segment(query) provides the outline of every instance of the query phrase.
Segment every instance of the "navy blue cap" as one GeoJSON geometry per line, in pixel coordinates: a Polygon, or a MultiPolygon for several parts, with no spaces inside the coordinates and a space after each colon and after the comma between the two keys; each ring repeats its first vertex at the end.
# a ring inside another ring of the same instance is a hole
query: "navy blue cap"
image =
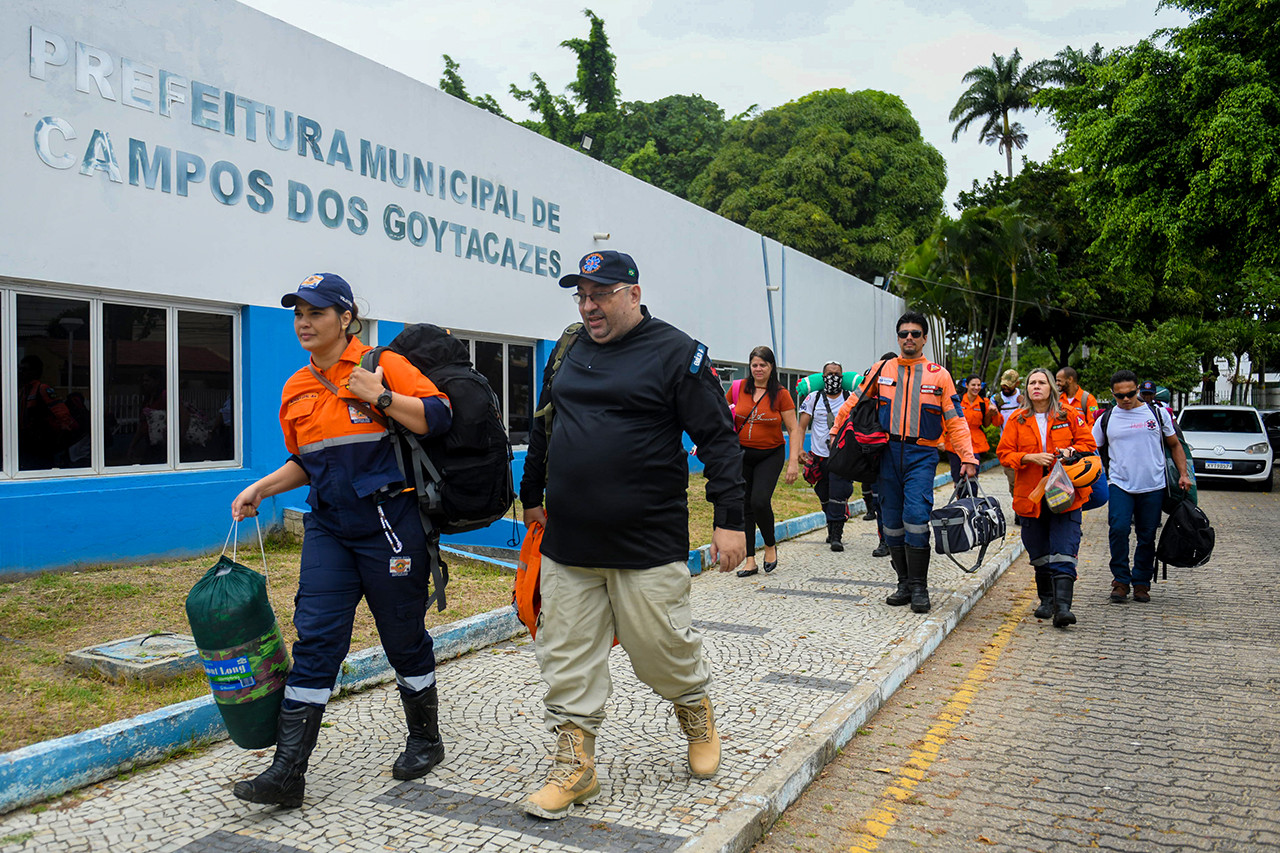
{"type": "Polygon", "coordinates": [[[559,286],[566,288],[577,286],[579,277],[601,284],[638,284],[638,267],[630,255],[610,250],[587,253],[580,261],[576,272],[567,274],[559,279],[559,286]]]}
{"type": "Polygon", "coordinates": [[[351,287],[342,277],[332,273],[318,273],[309,276],[302,281],[295,292],[287,294],[281,298],[282,307],[291,308],[300,300],[316,307],[326,307],[335,306],[342,310],[354,310],[354,299],[351,287]]]}
{"type": "Polygon", "coordinates": [[[1140,383],[1138,390],[1141,393],[1150,393],[1154,394],[1157,393],[1157,386],[1155,382],[1148,380],[1140,383]]]}

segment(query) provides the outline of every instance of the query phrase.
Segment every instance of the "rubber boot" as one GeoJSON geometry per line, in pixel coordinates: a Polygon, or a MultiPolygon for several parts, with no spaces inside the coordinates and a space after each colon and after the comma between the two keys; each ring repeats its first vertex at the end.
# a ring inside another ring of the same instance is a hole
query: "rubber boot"
{"type": "Polygon", "coordinates": [[[569,815],[574,805],[592,802],[600,795],[600,789],[594,763],[595,736],[588,734],[576,725],[566,723],[556,728],[557,742],[552,756],[554,762],[542,788],[524,800],[522,807],[527,814],[551,820],[563,819],[569,815]]]}
{"type": "Polygon", "coordinates": [[[1052,578],[1049,572],[1037,570],[1035,574],[1035,579],[1040,605],[1032,614],[1036,619],[1048,619],[1052,617],[1054,612],[1054,592],[1052,578]]]}
{"type": "Polygon", "coordinates": [[[885,599],[885,603],[890,606],[900,606],[908,604],[911,598],[908,579],[906,550],[905,546],[887,546],[891,562],[897,578],[897,589],[885,599]]]}
{"type": "Polygon", "coordinates": [[[842,537],[845,521],[828,521],[828,537],[827,541],[830,545],[830,550],[834,552],[844,552],[844,547],[842,537]]]}
{"type": "Polygon", "coordinates": [[[412,780],[424,776],[443,760],[445,752],[438,730],[438,699],[437,688],[435,684],[416,692],[407,692],[403,686],[399,687],[401,703],[404,710],[408,733],[405,749],[393,763],[392,776],[398,780],[412,780]]]}
{"type": "Polygon", "coordinates": [[[912,611],[918,613],[928,613],[931,608],[927,584],[928,578],[928,571],[931,553],[929,547],[906,546],[907,576],[907,582],[910,593],[910,603],[912,611]]]}
{"type": "Polygon", "coordinates": [[[721,745],[709,699],[705,696],[698,705],[690,706],[675,704],[675,713],[688,742],[687,758],[691,774],[696,779],[710,779],[718,772],[721,758],[721,745]]]}
{"type": "Polygon", "coordinates": [[[253,779],[237,781],[232,792],[239,799],[254,803],[278,805],[283,808],[296,808],[302,804],[305,788],[305,778],[309,757],[316,744],[325,707],[307,704],[280,710],[277,728],[277,743],[273,762],[268,769],[253,779]]]}
{"type": "Polygon", "coordinates": [[[1052,579],[1055,611],[1053,617],[1053,626],[1061,628],[1075,624],[1077,620],[1071,609],[1075,578],[1064,574],[1053,574],[1052,579]]]}

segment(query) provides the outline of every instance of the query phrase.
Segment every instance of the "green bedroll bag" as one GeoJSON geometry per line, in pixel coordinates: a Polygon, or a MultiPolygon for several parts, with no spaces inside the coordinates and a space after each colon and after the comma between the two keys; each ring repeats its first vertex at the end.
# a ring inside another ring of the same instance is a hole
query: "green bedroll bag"
{"type": "Polygon", "coordinates": [[[266,592],[266,577],[228,557],[224,551],[220,558],[193,587],[186,600],[186,613],[214,698],[232,740],[244,749],[262,749],[275,744],[277,720],[291,663],[266,592]]]}
{"type": "MultiPolygon", "coordinates": [[[[797,408],[809,394],[823,389],[823,374],[821,372],[811,374],[801,379],[797,384],[795,401],[797,408]]],[[[844,392],[851,393],[861,381],[863,374],[856,371],[845,371],[842,376],[842,388],[844,392]]]]}

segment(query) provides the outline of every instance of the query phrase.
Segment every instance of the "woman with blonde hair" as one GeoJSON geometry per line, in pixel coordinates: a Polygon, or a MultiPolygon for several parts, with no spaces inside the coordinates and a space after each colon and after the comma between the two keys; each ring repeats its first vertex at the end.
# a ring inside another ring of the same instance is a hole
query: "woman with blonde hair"
{"type": "Polygon", "coordinates": [[[1024,390],[1025,406],[1012,412],[1008,418],[996,452],[1001,464],[1015,471],[1013,510],[1021,520],[1022,541],[1034,570],[1040,606],[1034,613],[1037,619],[1052,618],[1054,626],[1064,628],[1078,621],[1071,610],[1081,532],[1082,506],[1089,496],[1090,487],[1077,487],[1073,501],[1063,511],[1053,512],[1043,497],[1032,499],[1042,478],[1047,475],[1057,459],[1079,451],[1091,452],[1097,449],[1091,433],[1079,413],[1061,405],[1052,374],[1046,368],[1036,368],[1029,373],[1024,390]]]}

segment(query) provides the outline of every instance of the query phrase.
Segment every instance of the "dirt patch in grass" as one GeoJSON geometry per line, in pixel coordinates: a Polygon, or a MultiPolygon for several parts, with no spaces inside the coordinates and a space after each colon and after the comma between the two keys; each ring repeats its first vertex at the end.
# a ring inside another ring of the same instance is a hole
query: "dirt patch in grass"
{"type": "MultiPolygon", "coordinates": [[[[65,654],[80,648],[147,632],[190,633],[184,607],[188,591],[216,561],[216,555],[187,561],[41,575],[0,585],[0,751],[8,751],[38,741],[68,735],[208,693],[203,673],[158,686],[117,682],[74,672],[64,664],[65,654]]],[[[442,614],[433,608],[427,615],[427,627],[462,619],[510,603],[513,575],[501,568],[446,555],[449,566],[448,607],[442,614]]],[[[278,543],[266,552],[269,596],[286,643],[297,639],[292,623],[294,595],[297,587],[300,546],[278,543]]],[[[351,647],[353,652],[380,644],[367,604],[358,607],[351,647]]],[[[238,559],[256,569],[261,565],[261,554],[241,552],[238,559]]]]}

